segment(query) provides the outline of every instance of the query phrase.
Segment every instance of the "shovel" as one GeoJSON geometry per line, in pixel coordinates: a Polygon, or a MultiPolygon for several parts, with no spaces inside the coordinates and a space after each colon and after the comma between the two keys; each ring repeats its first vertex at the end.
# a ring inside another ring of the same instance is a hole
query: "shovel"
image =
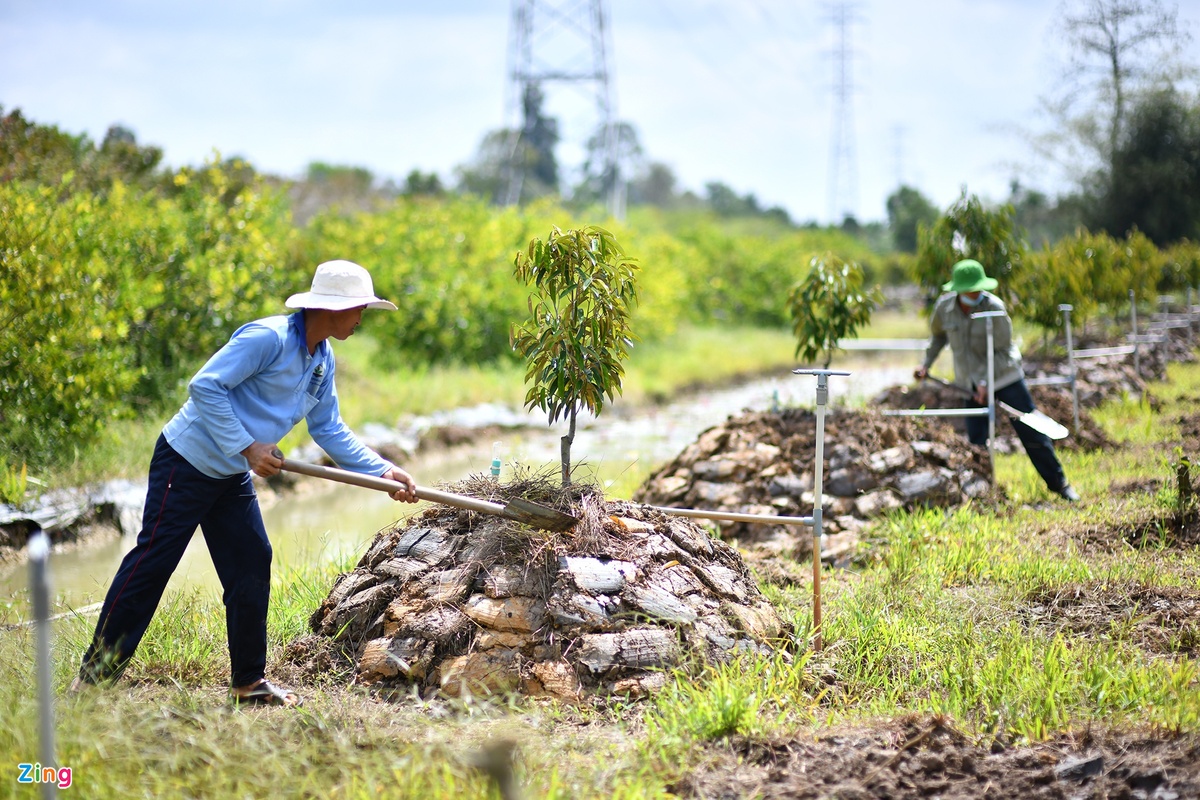
{"type": "MultiPolygon", "coordinates": [[[[415,494],[419,499],[502,517],[548,531],[567,531],[579,522],[577,518],[548,507],[520,498],[513,498],[504,505],[488,501],[420,486],[416,486],[415,494]]],[[[384,478],[284,458],[281,470],[391,493],[407,488],[403,483],[384,478]]]]}
{"type": "MultiPolygon", "coordinates": [[[[996,405],[1030,428],[1047,436],[1053,440],[1060,440],[1067,437],[1069,433],[1068,429],[1049,416],[1040,411],[1023,412],[1002,401],[996,400],[996,405]]],[[[925,379],[937,384],[951,388],[966,396],[971,396],[971,392],[946,380],[929,375],[925,379]]]]}

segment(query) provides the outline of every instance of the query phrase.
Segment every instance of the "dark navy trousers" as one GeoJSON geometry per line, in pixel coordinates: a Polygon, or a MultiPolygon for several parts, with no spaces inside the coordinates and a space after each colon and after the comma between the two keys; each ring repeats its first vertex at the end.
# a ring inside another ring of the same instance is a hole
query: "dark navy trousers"
{"type": "Polygon", "coordinates": [[[233,686],[250,685],[264,676],[266,656],[266,627],[272,554],[250,473],[217,479],[199,472],[160,436],[151,461],[142,526],[135,545],[124,558],[107,593],[91,644],[83,657],[80,678],[91,683],[119,678],[141,641],[167,585],[197,527],[201,529],[223,589],[233,686]]]}
{"type": "MultiPolygon", "coordinates": [[[[997,408],[998,415],[1009,419],[1031,462],[1050,490],[1057,492],[1066,486],[1067,482],[1061,465],[1057,458],[1053,442],[1049,437],[1028,427],[1009,414],[997,408]]],[[[1003,402],[1023,413],[1035,410],[1034,401],[1023,379],[995,391],[995,397],[998,402],[1003,402]]],[[[986,416],[966,418],[968,438],[973,444],[987,445],[988,421],[986,416]]]]}

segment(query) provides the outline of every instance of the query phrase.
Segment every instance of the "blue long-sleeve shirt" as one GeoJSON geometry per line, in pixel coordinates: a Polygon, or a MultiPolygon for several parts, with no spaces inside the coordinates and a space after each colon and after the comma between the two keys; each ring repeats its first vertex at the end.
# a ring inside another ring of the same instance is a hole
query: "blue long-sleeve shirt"
{"type": "Polygon", "coordinates": [[[277,443],[302,419],[306,419],[310,436],[339,466],[352,471],[376,475],[384,474],[394,466],[364,445],[342,420],[334,381],[335,361],[329,342],[322,341],[311,356],[307,348],[303,311],[286,316],[274,316],[247,323],[198,371],[189,383],[189,399],[164,428],[163,434],[172,447],[200,471],[214,478],[246,473],[250,464],[240,452],[254,442],[277,443]]]}

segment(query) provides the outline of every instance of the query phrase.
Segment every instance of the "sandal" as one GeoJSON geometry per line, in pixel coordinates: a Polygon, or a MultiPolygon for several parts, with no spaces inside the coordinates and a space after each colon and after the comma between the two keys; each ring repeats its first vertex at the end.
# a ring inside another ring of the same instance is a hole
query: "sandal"
{"type": "Polygon", "coordinates": [[[263,678],[253,685],[250,690],[244,693],[230,692],[230,701],[235,705],[263,705],[293,707],[302,705],[303,701],[299,695],[292,691],[278,687],[263,678]]]}

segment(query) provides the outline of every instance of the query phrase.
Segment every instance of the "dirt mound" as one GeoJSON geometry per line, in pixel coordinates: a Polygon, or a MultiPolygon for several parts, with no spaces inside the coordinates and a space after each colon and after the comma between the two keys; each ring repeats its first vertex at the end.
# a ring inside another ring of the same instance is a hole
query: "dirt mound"
{"type": "MultiPolygon", "coordinates": [[[[1145,390],[1147,380],[1165,378],[1165,360],[1160,358],[1139,357],[1139,364],[1142,371],[1140,375],[1135,368],[1132,354],[1076,359],[1076,386],[1082,408],[1095,408],[1107,400],[1125,395],[1140,396],[1145,390]]],[[[1070,377],[1070,365],[1065,356],[1027,355],[1022,363],[1028,379],[1040,379],[1051,378],[1066,379],[1070,377]]],[[[1054,386],[1069,396],[1069,386],[1054,386]]]]}
{"type": "MultiPolygon", "coordinates": [[[[1029,387],[1037,409],[1067,427],[1071,431],[1067,438],[1055,442],[1056,449],[1077,449],[1087,451],[1112,448],[1116,446],[1082,404],[1079,413],[1080,429],[1078,433],[1074,432],[1073,403],[1069,389],[1042,385],[1029,387]]],[[[872,406],[889,409],[950,408],[962,408],[971,405],[960,392],[952,388],[924,382],[915,386],[899,385],[887,388],[873,399],[872,406]]],[[[1003,453],[1020,452],[1021,445],[1010,423],[1004,421],[1012,418],[1005,412],[1000,412],[997,422],[996,451],[1003,453]]],[[[966,435],[965,417],[943,417],[945,421],[962,435],[966,435]]]]}
{"type": "Polygon", "coordinates": [[[1078,433],[1074,427],[1073,400],[1068,389],[1050,386],[1033,386],[1031,392],[1037,409],[1064,425],[1070,432],[1066,438],[1055,442],[1056,449],[1074,449],[1086,451],[1115,449],[1116,444],[1093,418],[1086,407],[1081,403],[1079,410],[1079,428],[1078,433]]]}
{"type": "Polygon", "coordinates": [[[1121,639],[1134,640],[1140,649],[1153,653],[1194,658],[1200,655],[1200,592],[1181,587],[1152,587],[1133,585],[1094,583],[1037,590],[1029,596],[1023,614],[1030,624],[1046,628],[1051,633],[1064,632],[1093,639],[1112,638],[1114,631],[1121,630],[1121,639]]]}
{"type": "MultiPolygon", "coordinates": [[[[825,437],[824,528],[828,534],[856,533],[865,522],[893,509],[920,506],[950,507],[990,494],[991,487],[986,450],[972,446],[949,426],[935,420],[884,416],[877,413],[835,408],[826,417],[825,437]]],[[[803,516],[812,512],[816,430],[815,413],[804,409],[786,409],[780,412],[748,412],[705,431],[674,460],[655,472],[635,494],[635,500],[653,505],[771,515],[803,516]]],[[[812,543],[807,528],[738,522],[722,524],[722,537],[745,543],[769,541],[788,543],[796,555],[808,556],[812,543]]],[[[826,558],[835,559],[838,547],[822,548],[826,558]]]]}
{"type": "MultiPolygon", "coordinates": [[[[1133,519],[1116,524],[1107,523],[1103,524],[1087,523],[1066,532],[1079,547],[1088,552],[1125,553],[1129,548],[1189,552],[1200,546],[1200,508],[1193,502],[1183,507],[1177,507],[1171,510],[1139,514],[1133,519]]],[[[1160,491],[1165,482],[1153,478],[1142,481],[1111,484],[1110,493],[1118,497],[1136,493],[1160,491]]]]}
{"type": "MultiPolygon", "coordinates": [[[[431,508],[380,532],[354,570],[341,576],[309,622],[316,636],[294,642],[287,655],[295,665],[313,659],[332,664],[328,641],[333,639],[354,663],[357,683],[385,687],[412,686],[448,694],[515,691],[576,699],[595,693],[645,694],[666,682],[663,668],[726,659],[741,651],[758,649],[786,634],[785,626],[760,592],[739,553],[689,521],[626,502],[606,502],[596,493],[578,491],[569,502],[557,501],[582,520],[571,532],[552,534],[521,527],[503,518],[439,507],[431,508]]],[[[501,502],[519,496],[543,503],[545,482],[525,481],[502,486],[475,476],[451,490],[501,502]]]]}
{"type": "Polygon", "coordinates": [[[903,720],[880,727],[850,729],[816,737],[766,742],[737,739],[707,748],[703,768],[686,776],[671,790],[684,797],[839,798],[891,798],[901,800],[938,797],[948,800],[984,798],[1191,798],[1200,796],[1200,737],[1152,732],[1091,732],[1078,736],[1063,735],[1034,745],[1008,746],[998,741],[974,742],[942,721],[903,720]]]}

